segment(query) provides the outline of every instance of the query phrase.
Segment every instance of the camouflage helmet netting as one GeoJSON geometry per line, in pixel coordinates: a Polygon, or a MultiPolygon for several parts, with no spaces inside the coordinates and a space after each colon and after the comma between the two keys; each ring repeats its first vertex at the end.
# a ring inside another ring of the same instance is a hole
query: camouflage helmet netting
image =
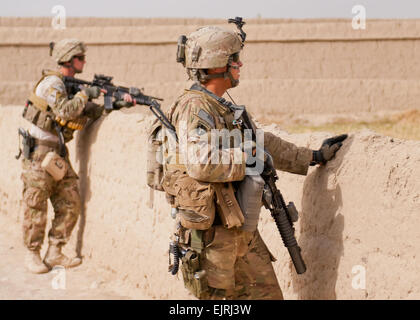
{"type": "Polygon", "coordinates": [[[185,68],[204,69],[217,68],[226,66],[231,55],[240,51],[243,46],[240,36],[233,31],[224,29],[216,26],[209,26],[200,28],[189,36],[185,46],[185,68]]]}
{"type": "Polygon", "coordinates": [[[83,54],[86,52],[86,48],[83,42],[76,39],[63,39],[56,43],[53,48],[52,55],[54,59],[58,64],[63,63],[70,61],[72,57],[76,55],[83,54]]]}

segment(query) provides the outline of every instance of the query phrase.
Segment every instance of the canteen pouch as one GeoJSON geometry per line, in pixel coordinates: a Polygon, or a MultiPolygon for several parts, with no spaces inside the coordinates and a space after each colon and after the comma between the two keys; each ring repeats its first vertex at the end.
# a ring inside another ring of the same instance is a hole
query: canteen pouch
{"type": "Polygon", "coordinates": [[[52,151],[47,153],[44,159],[41,164],[41,167],[45,170],[52,176],[55,181],[59,181],[62,180],[66,173],[68,168],[66,161],[54,151],[52,151]]]}
{"type": "Polygon", "coordinates": [[[247,175],[244,180],[240,182],[236,195],[240,206],[244,215],[244,223],[241,229],[247,231],[252,232],[257,229],[259,219],[262,203],[262,199],[265,182],[260,175],[247,175]]]}

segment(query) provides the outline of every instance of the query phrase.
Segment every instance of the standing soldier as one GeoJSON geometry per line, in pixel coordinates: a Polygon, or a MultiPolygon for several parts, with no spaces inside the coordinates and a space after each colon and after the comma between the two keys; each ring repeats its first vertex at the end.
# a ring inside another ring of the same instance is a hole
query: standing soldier
{"type": "MultiPolygon", "coordinates": [[[[262,150],[255,146],[248,151],[238,144],[221,145],[213,139],[217,132],[231,132],[241,130],[241,125],[233,111],[226,106],[221,98],[227,89],[238,86],[242,64],[239,54],[244,45],[244,35],[215,26],[199,28],[188,37],[181,36],[178,45],[177,61],[183,63],[189,76],[196,83],[178,98],[169,110],[168,118],[175,128],[179,140],[175,144],[174,153],[170,154],[171,147],[164,148],[163,176],[161,180],[155,167],[148,171],[148,185],[156,189],[165,191],[177,223],[170,251],[174,256],[174,263],[170,269],[176,274],[178,259],[182,261],[181,268],[185,285],[198,299],[284,299],[271,263],[274,259],[257,231],[258,215],[262,204],[261,194],[249,194],[250,198],[257,196],[257,218],[253,217],[253,223],[244,218],[244,209],[238,201],[238,192],[241,188],[241,183],[248,177],[246,160],[262,150]]],[[[309,165],[325,163],[335,155],[346,135],[334,139],[316,151],[287,142],[269,132],[263,132],[264,147],[271,156],[275,169],[306,175],[309,165]]],[[[151,129],[149,139],[151,147],[160,144],[159,123],[155,122],[151,129]]],[[[163,139],[168,146],[170,134],[163,139]]]]}
{"type": "Polygon", "coordinates": [[[24,157],[22,164],[23,196],[24,210],[23,227],[24,243],[28,250],[25,260],[26,267],[33,273],[43,273],[57,265],[68,268],[76,266],[82,262],[79,257],[69,258],[61,252],[62,246],[66,244],[76,223],[81,210],[81,203],[77,176],[70,163],[67,149],[64,144],[72,139],[74,131],[82,129],[89,118],[97,118],[101,116],[104,108],[88,101],[99,97],[102,90],[98,87],[84,88],[72,97],[68,95],[63,79],[64,75],[72,77],[77,73],[81,73],[86,62],[85,57],[86,49],[84,43],[75,39],[63,39],[56,44],[50,43],[50,52],[58,65],[58,71],[48,71],[44,70],[41,78],[35,86],[29,98],[22,116],[31,123],[29,131],[19,130],[24,137],[23,143],[24,157]],[[55,213],[51,229],[48,234],[49,242],[48,250],[43,260],[40,256],[40,251],[44,238],[47,219],[47,202],[50,198],[55,213]]]}

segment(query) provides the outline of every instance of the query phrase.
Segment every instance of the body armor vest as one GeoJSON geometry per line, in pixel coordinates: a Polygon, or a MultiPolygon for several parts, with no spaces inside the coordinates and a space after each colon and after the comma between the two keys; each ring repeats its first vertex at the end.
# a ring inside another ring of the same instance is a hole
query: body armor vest
{"type": "MultiPolygon", "coordinates": [[[[189,215],[182,208],[180,211],[180,217],[181,223],[184,227],[193,229],[204,230],[209,228],[214,218],[214,212],[212,218],[210,213],[216,210],[219,215],[221,222],[226,228],[239,227],[244,223],[244,217],[240,207],[235,197],[235,191],[232,182],[223,183],[203,182],[199,182],[192,178],[188,178],[195,181],[190,181],[185,183],[186,190],[196,183],[198,191],[203,189],[203,195],[200,202],[191,202],[188,207],[189,215]],[[204,216],[211,218],[199,222],[204,216]],[[216,208],[212,205],[215,200],[216,208]],[[195,210],[195,207],[199,207],[199,210],[195,210]],[[197,211],[195,215],[191,212],[197,211]]],[[[163,153],[161,158],[172,161],[164,161],[161,167],[162,173],[159,177],[160,184],[156,185],[157,179],[154,179],[154,189],[166,191],[170,204],[174,207],[187,207],[182,205],[184,199],[182,199],[183,190],[181,185],[177,183],[178,179],[186,179],[187,172],[184,160],[182,155],[179,151],[179,145],[177,142],[175,154],[171,154],[163,153]]],[[[232,130],[239,127],[233,124],[234,116],[231,111],[217,103],[218,108],[217,112],[220,116],[215,119],[215,128],[232,130]]],[[[171,108],[168,115],[168,120],[173,124],[173,115],[177,107],[180,100],[191,91],[187,89],[184,94],[180,96],[171,108]]],[[[198,94],[208,101],[213,105],[215,104],[211,97],[205,93],[194,90],[194,93],[198,94]]],[[[168,143],[163,134],[164,139],[161,143],[168,143]]],[[[210,113],[215,113],[211,110],[206,110],[210,113]]],[[[157,132],[155,127],[153,132],[157,132]]],[[[162,149],[167,151],[167,148],[162,149]]]]}
{"type": "Polygon", "coordinates": [[[41,79],[35,85],[26,103],[22,116],[27,120],[41,129],[49,132],[55,135],[57,135],[55,128],[56,125],[63,127],[63,134],[66,141],[71,140],[74,130],[82,130],[87,121],[87,117],[79,117],[79,119],[68,121],[64,121],[53,113],[46,100],[36,95],[36,90],[39,84],[48,76],[58,76],[62,81],[63,77],[62,74],[56,71],[48,70],[43,70],[41,79]]]}

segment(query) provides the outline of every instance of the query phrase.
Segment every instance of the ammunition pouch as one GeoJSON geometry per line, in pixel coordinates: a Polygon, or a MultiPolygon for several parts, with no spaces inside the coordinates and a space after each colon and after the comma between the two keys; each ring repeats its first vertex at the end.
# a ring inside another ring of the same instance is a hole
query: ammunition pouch
{"type": "Polygon", "coordinates": [[[82,130],[85,126],[88,120],[88,119],[86,116],[82,116],[77,119],[73,120],[66,121],[57,116],[56,115],[55,120],[56,122],[60,124],[60,126],[65,127],[72,130],[82,130]]]}
{"type": "Polygon", "coordinates": [[[233,187],[232,183],[214,183],[212,184],[216,194],[218,212],[222,222],[225,228],[229,229],[235,227],[241,227],[244,222],[244,216],[241,209],[235,196],[235,191],[233,187]]]}
{"type": "Polygon", "coordinates": [[[35,106],[32,102],[28,102],[24,109],[22,116],[31,123],[44,130],[49,132],[54,133],[54,120],[55,116],[52,112],[44,111],[35,106]]]}
{"type": "Polygon", "coordinates": [[[174,197],[174,201],[173,206],[178,208],[178,214],[182,226],[188,229],[205,230],[211,227],[214,221],[215,215],[214,190],[211,183],[202,182],[190,177],[185,173],[178,171],[173,172],[168,172],[164,175],[162,186],[166,193],[174,197]]]}

